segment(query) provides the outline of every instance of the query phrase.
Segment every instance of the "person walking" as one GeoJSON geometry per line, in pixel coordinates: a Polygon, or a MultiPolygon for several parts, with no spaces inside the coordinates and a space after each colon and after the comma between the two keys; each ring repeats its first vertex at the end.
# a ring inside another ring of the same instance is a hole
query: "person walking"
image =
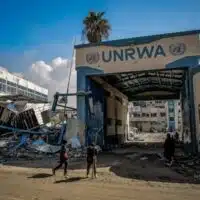
{"type": "Polygon", "coordinates": [[[93,142],[92,144],[88,146],[87,151],[87,172],[86,177],[88,178],[90,172],[91,166],[93,170],[93,173],[92,178],[94,174],[95,179],[97,177],[96,173],[97,173],[96,169],[97,159],[97,148],[96,150],[95,145],[93,142]]]}
{"type": "Polygon", "coordinates": [[[179,143],[179,134],[176,130],[175,137],[175,142],[178,143],[179,143]]]}
{"type": "Polygon", "coordinates": [[[172,138],[168,132],[167,137],[164,144],[164,156],[170,164],[171,165],[173,161],[174,157],[175,149],[175,142],[173,136],[172,138]]]}
{"type": "Polygon", "coordinates": [[[60,157],[59,164],[54,168],[52,170],[53,175],[55,175],[55,172],[59,169],[64,165],[64,175],[67,179],[68,176],[67,176],[68,160],[68,155],[66,147],[66,143],[68,142],[64,141],[63,141],[61,146],[60,153],[60,157]]]}

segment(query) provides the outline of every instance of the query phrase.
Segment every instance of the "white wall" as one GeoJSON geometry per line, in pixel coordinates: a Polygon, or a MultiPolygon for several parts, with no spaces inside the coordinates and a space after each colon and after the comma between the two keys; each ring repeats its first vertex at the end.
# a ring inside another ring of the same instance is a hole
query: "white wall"
{"type": "Polygon", "coordinates": [[[45,95],[48,95],[48,91],[47,89],[40,86],[34,83],[29,81],[24,78],[18,76],[8,72],[6,69],[0,68],[0,78],[2,78],[3,79],[14,83],[32,90],[36,91],[45,95]]]}

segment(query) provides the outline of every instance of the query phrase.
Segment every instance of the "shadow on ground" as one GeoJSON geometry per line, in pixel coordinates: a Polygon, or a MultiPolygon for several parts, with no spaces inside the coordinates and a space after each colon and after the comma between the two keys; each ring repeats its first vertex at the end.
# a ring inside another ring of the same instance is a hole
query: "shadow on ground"
{"type": "Polygon", "coordinates": [[[63,183],[67,183],[80,181],[86,179],[85,177],[70,177],[72,178],[68,178],[63,180],[59,180],[54,182],[56,184],[63,183]]]}
{"type": "Polygon", "coordinates": [[[40,173],[33,175],[27,178],[38,179],[48,178],[52,176],[52,174],[44,173],[40,173]]]}
{"type": "MultiPolygon", "coordinates": [[[[29,160],[11,160],[4,163],[4,165],[11,166],[19,167],[34,168],[43,168],[50,169],[58,165],[58,158],[52,158],[44,157],[43,159],[29,160]]],[[[124,156],[122,155],[114,155],[111,153],[101,153],[98,157],[98,166],[99,168],[110,167],[114,161],[120,157],[124,156]]],[[[86,168],[86,159],[78,160],[78,159],[75,161],[69,161],[68,169],[71,170],[87,169],[86,168]]]]}
{"type": "Polygon", "coordinates": [[[176,172],[173,167],[169,167],[165,166],[164,161],[160,159],[158,155],[154,154],[144,154],[142,155],[135,155],[131,156],[127,159],[125,159],[116,165],[110,167],[110,171],[114,173],[116,175],[125,178],[142,180],[149,181],[165,182],[180,183],[187,183],[200,184],[200,182],[199,181],[195,181],[193,175],[192,177],[192,173],[190,176],[182,174],[176,172]]]}

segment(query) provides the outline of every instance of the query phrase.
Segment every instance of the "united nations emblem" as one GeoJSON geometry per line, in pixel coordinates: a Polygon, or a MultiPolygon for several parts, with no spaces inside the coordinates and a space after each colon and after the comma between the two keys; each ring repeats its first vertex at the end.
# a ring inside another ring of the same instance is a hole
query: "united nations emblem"
{"type": "Polygon", "coordinates": [[[86,55],[86,59],[87,63],[91,64],[95,64],[98,63],[98,62],[100,58],[99,53],[97,52],[93,52],[95,53],[90,53],[86,55]]]}
{"type": "Polygon", "coordinates": [[[171,44],[169,47],[169,51],[172,55],[176,56],[183,55],[185,53],[186,49],[186,45],[183,43],[177,43],[175,44],[171,44]]]}

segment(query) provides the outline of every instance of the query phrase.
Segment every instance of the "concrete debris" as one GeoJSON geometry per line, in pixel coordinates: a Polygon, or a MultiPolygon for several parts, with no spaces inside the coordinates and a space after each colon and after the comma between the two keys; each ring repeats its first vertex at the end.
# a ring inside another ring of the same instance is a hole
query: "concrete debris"
{"type": "Polygon", "coordinates": [[[193,177],[196,181],[200,181],[200,162],[199,157],[179,157],[181,158],[177,158],[171,167],[172,169],[181,174],[187,177],[193,177]]]}
{"type": "Polygon", "coordinates": [[[194,179],[198,181],[200,181],[200,173],[198,174],[194,174],[194,179]]]}
{"type": "Polygon", "coordinates": [[[159,154],[155,153],[133,153],[129,155],[126,155],[126,157],[134,161],[137,160],[145,161],[146,160],[153,161],[160,160],[160,158],[159,154]]]}
{"type": "Polygon", "coordinates": [[[59,152],[60,148],[60,146],[58,146],[47,144],[34,144],[29,147],[36,151],[43,153],[50,153],[54,154],[58,152],[59,152]]]}
{"type": "Polygon", "coordinates": [[[149,158],[147,157],[141,157],[140,160],[147,160],[149,158]]]}
{"type": "Polygon", "coordinates": [[[0,143],[0,148],[4,148],[8,146],[9,142],[8,140],[1,140],[0,143]]]}
{"type": "MultiPolygon", "coordinates": [[[[58,154],[60,150],[61,146],[59,145],[52,145],[45,142],[42,138],[34,139],[35,138],[30,139],[29,137],[20,137],[22,138],[18,137],[15,138],[11,137],[9,138],[0,140],[0,163],[4,163],[11,160],[34,160],[41,159],[47,157],[47,155],[52,155],[52,157],[59,157],[58,154]]],[[[69,141],[67,145],[69,152],[68,151],[69,157],[70,161],[76,161],[81,160],[86,158],[86,148],[81,145],[77,137],[72,137],[69,141]]],[[[102,149],[98,146],[96,146],[98,153],[102,149]]]]}
{"type": "Polygon", "coordinates": [[[156,164],[168,167],[172,170],[176,171],[177,173],[181,174],[186,177],[191,178],[194,180],[199,182],[200,180],[200,158],[198,157],[190,157],[180,156],[182,157],[177,156],[172,164],[166,164],[166,160],[165,159],[161,153],[133,153],[125,156],[135,163],[139,163],[141,164],[150,162],[156,164]]]}
{"type": "Polygon", "coordinates": [[[128,141],[126,142],[134,142],[149,143],[157,143],[164,142],[165,138],[166,138],[166,134],[164,133],[147,133],[143,132],[141,133],[133,134],[129,133],[128,137],[128,141]]]}
{"type": "Polygon", "coordinates": [[[132,160],[133,160],[139,156],[141,154],[137,153],[132,153],[134,154],[127,155],[126,157],[132,160]]]}
{"type": "MultiPolygon", "coordinates": [[[[47,119],[48,112],[43,112],[43,121],[42,126],[39,122],[36,115],[38,113],[31,106],[30,109],[28,105],[24,104],[20,106],[16,106],[19,104],[11,103],[6,103],[0,106],[1,114],[0,115],[0,152],[0,164],[10,160],[16,160],[20,159],[25,160],[38,159],[42,157],[46,157],[50,155],[53,157],[57,157],[57,154],[60,150],[63,137],[62,129],[63,125],[60,120],[55,124],[50,127],[43,124],[49,122],[49,118],[47,119]]],[[[69,158],[72,160],[76,160],[81,159],[86,157],[86,149],[82,146],[84,142],[84,131],[80,130],[83,132],[71,131],[70,134],[68,129],[64,130],[64,131],[68,136],[67,140],[68,142],[67,146],[69,147],[69,158]],[[78,136],[74,136],[75,133],[78,136]]],[[[76,124],[77,124],[75,118],[74,121],[75,125],[65,127],[77,128],[76,124]]],[[[97,147],[99,152],[101,151],[100,147],[97,147]]],[[[69,125],[69,121],[64,123],[69,125]]]]}
{"type": "Polygon", "coordinates": [[[112,165],[113,166],[117,166],[121,165],[122,162],[118,160],[117,160],[113,162],[112,165]]]}

